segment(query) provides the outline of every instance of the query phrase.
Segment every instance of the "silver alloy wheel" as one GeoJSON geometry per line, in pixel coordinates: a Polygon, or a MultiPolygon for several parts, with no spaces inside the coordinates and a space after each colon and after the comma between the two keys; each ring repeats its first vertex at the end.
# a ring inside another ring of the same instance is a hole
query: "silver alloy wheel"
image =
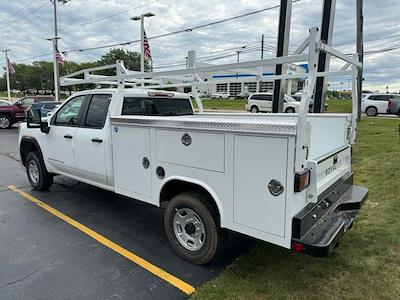
{"type": "Polygon", "coordinates": [[[369,116],[375,116],[377,113],[377,109],[373,107],[368,107],[366,111],[366,115],[369,116]]]}
{"type": "Polygon", "coordinates": [[[188,250],[193,251],[197,251],[202,248],[204,244],[206,236],[205,228],[202,220],[197,213],[192,210],[188,208],[183,208],[179,209],[176,209],[173,221],[173,227],[175,235],[177,239],[182,246],[188,250]]]}
{"type": "Polygon", "coordinates": [[[9,127],[10,125],[10,123],[9,119],[3,116],[0,116],[0,128],[5,129],[9,127]]]}
{"type": "Polygon", "coordinates": [[[30,178],[34,184],[37,184],[39,181],[39,177],[40,177],[39,173],[39,169],[37,164],[36,161],[32,160],[31,159],[28,166],[29,176],[30,178]]]}
{"type": "Polygon", "coordinates": [[[256,107],[252,107],[251,110],[252,113],[258,113],[258,109],[256,107]]]}

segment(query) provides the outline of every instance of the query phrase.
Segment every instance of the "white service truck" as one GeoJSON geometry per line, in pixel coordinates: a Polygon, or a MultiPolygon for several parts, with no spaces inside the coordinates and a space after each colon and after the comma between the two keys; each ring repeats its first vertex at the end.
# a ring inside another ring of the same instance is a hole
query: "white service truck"
{"type": "MultiPolygon", "coordinates": [[[[307,114],[308,108],[318,72],[311,68],[298,114],[275,114],[259,115],[247,113],[231,114],[203,113],[196,87],[202,83],[196,75],[191,83],[200,111],[194,111],[189,95],[175,92],[156,90],[149,87],[171,86],[171,78],[214,68],[210,67],[181,71],[175,76],[172,71],[143,74],[126,70],[121,62],[117,62],[115,77],[89,74],[106,68],[95,68],[72,74],[62,79],[63,84],[95,83],[112,84],[110,80],[116,80],[117,88],[88,90],[74,94],[46,121],[41,121],[38,112],[32,111],[28,114],[28,122],[21,124],[19,135],[20,154],[32,187],[38,190],[50,189],[55,175],[61,175],[154,205],[165,207],[165,231],[172,247],[183,259],[196,264],[206,264],[222,249],[224,230],[237,232],[296,251],[318,256],[326,256],[337,245],[342,235],[352,224],[368,193],[367,189],[353,185],[353,175],[351,171],[351,144],[355,141],[356,114],[307,114]],[[168,83],[157,82],[156,75],[167,78],[168,83]],[[140,85],[146,82],[146,87],[126,88],[129,84],[140,85]],[[84,73],[84,79],[71,77],[84,73]]],[[[337,52],[320,43],[310,35],[310,53],[283,58],[219,66],[223,70],[306,60],[314,61],[317,46],[340,56],[337,52]]],[[[358,60],[346,56],[341,58],[358,67],[358,60]]],[[[350,74],[355,75],[358,68],[354,67],[350,74]]],[[[353,102],[356,111],[357,104],[355,96],[353,102]]],[[[182,86],[189,82],[184,79],[182,86]]]]}

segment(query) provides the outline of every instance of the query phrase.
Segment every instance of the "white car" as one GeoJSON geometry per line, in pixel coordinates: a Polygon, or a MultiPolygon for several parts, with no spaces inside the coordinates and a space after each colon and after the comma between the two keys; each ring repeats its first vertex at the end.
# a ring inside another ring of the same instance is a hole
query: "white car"
{"type": "MultiPolygon", "coordinates": [[[[272,112],[272,108],[273,94],[271,93],[254,93],[249,96],[246,103],[245,107],[246,111],[254,113],[263,112],[272,112]]],[[[297,101],[292,97],[288,95],[285,95],[284,100],[284,104],[283,111],[286,113],[297,113],[301,103],[297,101]]]]}
{"type": "Polygon", "coordinates": [[[388,104],[391,96],[394,96],[391,94],[367,94],[361,101],[361,110],[363,113],[364,111],[367,116],[376,116],[379,114],[387,114],[388,104]]]}
{"type": "Polygon", "coordinates": [[[228,99],[232,96],[228,93],[222,92],[224,93],[215,93],[211,95],[211,98],[214,99],[228,99]]]}

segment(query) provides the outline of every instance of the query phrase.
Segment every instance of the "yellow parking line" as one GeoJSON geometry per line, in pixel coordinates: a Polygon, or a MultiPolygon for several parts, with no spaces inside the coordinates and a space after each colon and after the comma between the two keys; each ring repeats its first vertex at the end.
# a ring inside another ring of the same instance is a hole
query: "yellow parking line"
{"type": "Polygon", "coordinates": [[[36,198],[12,185],[11,184],[8,188],[52,214],[62,220],[96,240],[105,246],[111,249],[140,266],[179,289],[188,295],[195,293],[195,288],[187,283],[156,266],[113,242],[89,228],[83,225],[59,211],[53,208],[36,198]]]}

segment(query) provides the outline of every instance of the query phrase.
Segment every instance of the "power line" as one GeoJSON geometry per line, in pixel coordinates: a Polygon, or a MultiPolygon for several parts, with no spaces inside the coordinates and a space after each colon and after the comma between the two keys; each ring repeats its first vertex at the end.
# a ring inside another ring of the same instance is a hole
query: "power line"
{"type": "Polygon", "coordinates": [[[18,14],[22,11],[30,6],[34,3],[38,1],[39,0],[34,0],[25,5],[24,6],[13,13],[11,14],[7,17],[1,20],[0,19],[0,24],[4,23],[6,21],[12,17],[18,14]]]}
{"type": "Polygon", "coordinates": [[[157,2],[159,2],[159,0],[154,0],[156,1],[149,2],[121,12],[115,14],[100,18],[91,20],[84,23],[74,25],[70,26],[67,26],[67,28],[62,28],[58,31],[63,32],[67,32],[73,30],[77,26],[84,26],[100,22],[119,16],[130,12],[137,9],[148,6],[157,2]]]}
{"type": "MultiPolygon", "coordinates": [[[[281,5],[274,5],[276,6],[269,7],[243,14],[232,17],[219,20],[207,23],[192,27],[171,32],[154,36],[147,39],[152,40],[164,37],[170,36],[181,33],[190,32],[199,29],[219,24],[237,19],[257,14],[278,8],[281,5]]],[[[140,38],[136,40],[133,40],[119,43],[115,43],[106,45],[85,48],[79,49],[72,49],[64,52],[79,52],[95,50],[113,47],[118,46],[123,46],[132,44],[140,42],[140,38]]],[[[302,0],[291,0],[295,3],[302,0]]]]}
{"type": "MultiPolygon", "coordinates": [[[[18,26],[12,25],[9,23],[4,25],[15,29],[20,30],[20,26],[31,22],[32,20],[37,19],[37,16],[32,16],[32,15],[40,9],[47,5],[48,5],[49,2],[46,2],[44,3],[35,9],[30,13],[31,17],[24,21],[25,22],[19,23],[18,22],[18,26]]],[[[4,34],[9,32],[13,29],[7,29],[7,30],[2,33],[4,34]]],[[[23,17],[26,17],[26,15],[23,15],[23,17]]],[[[36,35],[34,35],[38,37],[40,36],[36,35]]],[[[1,31],[3,28],[0,29],[1,31]]]]}

